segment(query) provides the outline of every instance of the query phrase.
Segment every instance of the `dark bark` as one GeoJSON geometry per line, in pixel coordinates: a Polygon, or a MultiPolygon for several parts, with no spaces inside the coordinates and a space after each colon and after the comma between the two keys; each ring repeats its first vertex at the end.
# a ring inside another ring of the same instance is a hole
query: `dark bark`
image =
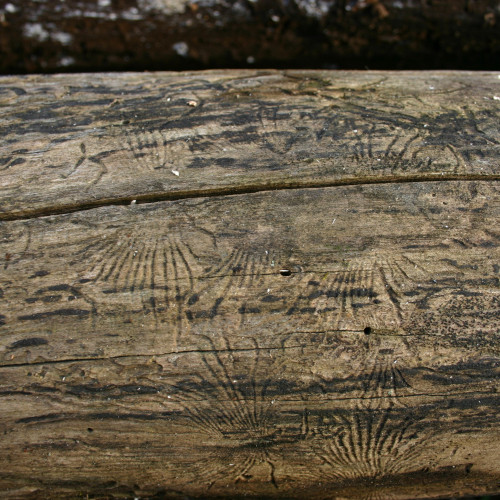
{"type": "Polygon", "coordinates": [[[74,71],[196,69],[220,67],[357,68],[433,68],[498,69],[500,58],[500,42],[498,34],[498,2],[494,0],[465,1],[447,0],[434,1],[398,0],[292,0],[217,0],[200,2],[185,0],[51,0],[42,3],[34,0],[1,0],[0,5],[0,73],[74,71]]]}

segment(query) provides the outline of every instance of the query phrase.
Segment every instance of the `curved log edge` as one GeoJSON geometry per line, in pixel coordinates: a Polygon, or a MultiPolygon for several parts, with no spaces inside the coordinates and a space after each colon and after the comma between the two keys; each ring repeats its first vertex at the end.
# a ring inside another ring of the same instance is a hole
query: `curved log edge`
{"type": "Polygon", "coordinates": [[[260,0],[45,0],[0,0],[0,74],[65,71],[164,70],[251,67],[373,69],[467,69],[498,70],[500,57],[498,30],[500,11],[496,0],[260,0]]]}
{"type": "Polygon", "coordinates": [[[33,217],[107,205],[250,192],[278,189],[376,183],[445,180],[499,180],[500,167],[498,116],[500,105],[500,73],[419,72],[227,71],[211,71],[196,73],[173,73],[37,76],[0,78],[3,141],[0,145],[0,171],[1,187],[0,220],[33,217]]]}
{"type": "Polygon", "coordinates": [[[500,478],[498,397],[500,293],[499,240],[499,85],[498,74],[414,73],[211,72],[198,74],[102,75],[7,78],[0,81],[3,102],[0,245],[0,433],[0,488],[5,498],[143,497],[380,498],[427,498],[498,492],[500,478]]]}

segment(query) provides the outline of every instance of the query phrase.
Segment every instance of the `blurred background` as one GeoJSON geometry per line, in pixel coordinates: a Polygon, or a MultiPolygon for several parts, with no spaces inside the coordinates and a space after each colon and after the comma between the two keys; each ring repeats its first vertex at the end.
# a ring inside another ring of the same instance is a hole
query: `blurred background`
{"type": "Polygon", "coordinates": [[[500,70],[500,0],[9,0],[0,0],[0,74],[91,71],[158,70],[187,70],[216,68],[413,69],[451,69],[500,70]]]}

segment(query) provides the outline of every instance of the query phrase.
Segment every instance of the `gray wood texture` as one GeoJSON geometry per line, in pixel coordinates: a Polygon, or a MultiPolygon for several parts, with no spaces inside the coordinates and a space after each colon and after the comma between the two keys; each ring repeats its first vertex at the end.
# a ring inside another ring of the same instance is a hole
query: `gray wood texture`
{"type": "Polygon", "coordinates": [[[0,78],[1,132],[0,155],[0,433],[0,488],[5,498],[145,497],[420,498],[497,492],[499,483],[499,281],[500,79],[495,73],[211,72],[202,73],[39,76],[0,78]]]}

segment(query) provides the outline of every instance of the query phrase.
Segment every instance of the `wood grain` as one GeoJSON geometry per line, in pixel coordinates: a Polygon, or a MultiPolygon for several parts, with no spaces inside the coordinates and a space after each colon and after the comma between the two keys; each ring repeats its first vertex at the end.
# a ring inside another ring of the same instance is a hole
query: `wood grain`
{"type": "Polygon", "coordinates": [[[498,178],[499,168],[498,96],[500,83],[497,74],[451,73],[242,72],[151,74],[36,76],[0,79],[4,138],[0,147],[0,176],[2,191],[0,218],[23,217],[93,206],[193,196],[193,192],[204,195],[323,185],[411,180],[498,178]]]}
{"type": "MultiPolygon", "coordinates": [[[[406,116],[415,115],[412,128],[384,125],[381,115],[401,123],[401,116],[370,97],[379,114],[358,111],[352,98],[334,98],[328,106],[322,93],[282,95],[279,85],[310,86],[311,74],[274,74],[244,75],[242,85],[256,88],[241,102],[229,92],[220,100],[204,100],[217,80],[235,86],[241,73],[95,76],[94,83],[105,94],[99,78],[139,104],[150,96],[141,81],[157,78],[170,88],[200,85],[196,95],[186,93],[182,99],[197,99],[199,106],[178,105],[189,126],[173,118],[164,144],[153,104],[135,108],[147,133],[140,134],[136,125],[96,132],[102,125],[84,104],[72,118],[79,131],[47,130],[46,118],[37,117],[7,131],[2,147],[14,149],[24,137],[31,151],[20,164],[12,156],[2,174],[2,220],[0,224],[0,334],[1,462],[0,486],[6,498],[145,497],[420,498],[497,492],[499,483],[499,267],[498,106],[495,100],[477,99],[464,122],[451,112],[447,127],[441,107],[426,116],[423,96],[411,111],[408,94],[426,78],[443,86],[433,98],[454,106],[470,106],[450,97],[457,78],[477,82],[472,91],[494,93],[498,75],[386,74],[382,87],[406,116]],[[174,135],[205,146],[207,164],[195,168],[196,154],[170,144],[174,135]],[[256,111],[233,131],[222,125],[250,108],[256,111]],[[281,121],[271,109],[270,97],[290,103],[281,121]],[[170,183],[160,191],[148,191],[161,176],[170,183]],[[302,101],[309,111],[291,119],[302,101]],[[314,160],[303,164],[299,150],[314,160]],[[254,115],[265,125],[251,125],[254,115]]],[[[33,109],[38,98],[40,112],[64,76],[20,78],[16,86],[26,89],[33,109]]],[[[349,77],[353,88],[374,81],[375,74],[321,74],[346,87],[349,77]]],[[[3,80],[3,90],[15,81],[3,80]]]]}

